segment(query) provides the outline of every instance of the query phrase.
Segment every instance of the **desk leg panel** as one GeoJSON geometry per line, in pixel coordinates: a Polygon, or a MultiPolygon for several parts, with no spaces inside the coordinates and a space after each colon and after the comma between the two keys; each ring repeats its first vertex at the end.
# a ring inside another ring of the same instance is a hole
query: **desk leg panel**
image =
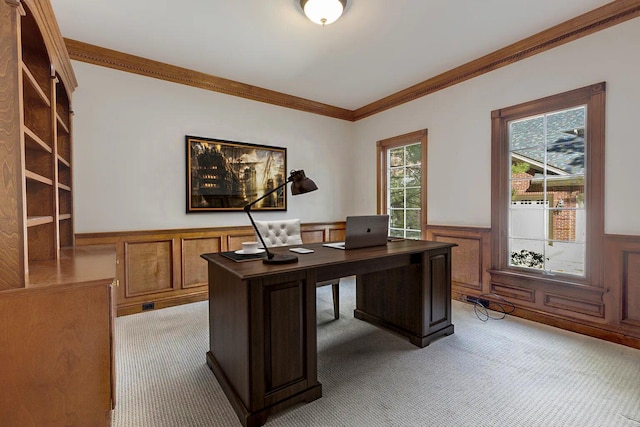
{"type": "Polygon", "coordinates": [[[210,350],[207,354],[207,362],[214,373],[238,417],[244,426],[258,426],[264,424],[269,414],[297,403],[312,401],[322,396],[322,386],[317,380],[316,306],[315,300],[316,284],[315,271],[310,271],[268,276],[247,280],[240,280],[234,275],[209,263],[209,276],[210,350]]]}
{"type": "Polygon", "coordinates": [[[423,283],[423,306],[425,310],[422,327],[424,332],[423,336],[431,336],[439,333],[442,329],[449,332],[443,335],[449,335],[453,333],[453,328],[451,316],[451,252],[450,248],[438,250],[423,253],[423,264],[424,268],[423,283]]]}
{"type": "Polygon", "coordinates": [[[207,352],[207,363],[214,374],[224,392],[243,427],[259,427],[266,423],[268,416],[281,410],[299,403],[306,402],[311,402],[322,397],[322,385],[316,382],[314,386],[310,387],[299,393],[291,395],[270,406],[264,406],[251,412],[244,404],[241,399],[236,393],[232,384],[230,384],[223,371],[211,353],[207,352]]]}
{"type": "Polygon", "coordinates": [[[317,365],[316,358],[317,352],[315,314],[315,274],[311,272],[299,272],[258,279],[251,282],[251,352],[253,385],[260,384],[253,389],[255,402],[263,400],[265,405],[270,405],[317,384],[317,365]]]}
{"type": "Polygon", "coordinates": [[[413,257],[408,265],[384,271],[357,275],[355,317],[386,328],[407,337],[415,346],[424,347],[434,339],[446,335],[453,334],[454,328],[451,322],[451,250],[447,248],[422,253],[421,257],[413,257]]]}
{"type": "Polygon", "coordinates": [[[422,336],[422,317],[421,298],[417,297],[422,293],[420,288],[422,280],[420,264],[413,264],[408,266],[379,272],[358,275],[356,281],[356,306],[355,317],[372,322],[375,318],[377,324],[407,336],[422,336]]]}
{"type": "MultiPolygon", "coordinates": [[[[207,358],[210,368],[216,373],[211,361],[215,361],[220,372],[224,373],[224,381],[234,390],[232,395],[225,391],[229,399],[240,399],[244,405],[248,407],[250,400],[249,323],[248,312],[249,300],[248,289],[245,282],[239,280],[236,276],[212,263],[209,263],[209,309],[210,349],[207,358]]],[[[220,381],[220,376],[216,375],[220,381]]]]}

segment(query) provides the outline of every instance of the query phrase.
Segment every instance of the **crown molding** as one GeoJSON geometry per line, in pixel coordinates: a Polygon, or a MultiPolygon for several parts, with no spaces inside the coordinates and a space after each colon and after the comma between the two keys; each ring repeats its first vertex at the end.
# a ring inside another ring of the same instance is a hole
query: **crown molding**
{"type": "Polygon", "coordinates": [[[349,110],[203,73],[179,67],[66,38],[64,40],[71,59],[208,90],[334,118],[350,121],[356,121],[395,107],[524,59],[640,16],[640,0],[616,0],[612,2],[472,61],[355,110],[349,110]]]}
{"type": "Polygon", "coordinates": [[[71,59],[150,77],[243,98],[330,117],[351,121],[353,113],[349,110],[270,90],[211,75],[172,65],[70,39],[64,38],[71,59]]]}
{"type": "Polygon", "coordinates": [[[581,15],[477,59],[410,87],[355,110],[354,115],[354,121],[356,121],[411,101],[497,69],[610,27],[640,16],[640,0],[617,0],[581,15]]]}

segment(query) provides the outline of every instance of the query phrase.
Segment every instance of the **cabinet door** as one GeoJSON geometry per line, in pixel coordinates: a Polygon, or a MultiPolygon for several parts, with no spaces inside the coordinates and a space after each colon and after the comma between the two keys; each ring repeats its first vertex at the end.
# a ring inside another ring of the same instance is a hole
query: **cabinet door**
{"type": "Polygon", "coordinates": [[[102,284],[61,286],[56,288],[24,289],[0,293],[0,313],[2,318],[0,332],[0,375],[3,385],[3,391],[0,395],[0,417],[3,425],[13,426],[70,425],[104,425],[112,408],[111,396],[113,355],[112,350],[112,316],[111,281],[102,284]]]}

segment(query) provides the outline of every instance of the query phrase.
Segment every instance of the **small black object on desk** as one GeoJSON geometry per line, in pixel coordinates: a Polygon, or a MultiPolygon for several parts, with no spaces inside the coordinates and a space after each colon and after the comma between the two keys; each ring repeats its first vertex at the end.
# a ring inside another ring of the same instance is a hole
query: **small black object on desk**
{"type": "Polygon", "coordinates": [[[251,254],[239,254],[234,251],[229,251],[227,252],[220,252],[220,256],[221,255],[232,260],[236,262],[252,261],[253,260],[265,259],[266,255],[266,252],[255,253],[251,254]]]}

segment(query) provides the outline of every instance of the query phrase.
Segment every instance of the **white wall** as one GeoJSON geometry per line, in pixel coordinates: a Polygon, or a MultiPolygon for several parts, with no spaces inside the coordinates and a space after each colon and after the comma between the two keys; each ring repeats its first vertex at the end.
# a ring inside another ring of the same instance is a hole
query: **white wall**
{"type": "Polygon", "coordinates": [[[185,134],[287,147],[289,168],[302,168],[319,184],[319,192],[289,198],[289,212],[259,213],[261,218],[300,217],[303,222],[343,220],[346,215],[375,213],[376,207],[375,141],[421,129],[428,128],[428,222],[432,224],[489,227],[491,188],[490,111],[604,81],[607,85],[605,229],[606,233],[640,235],[640,202],[637,173],[640,150],[638,125],[640,106],[640,56],[635,45],[640,38],[640,18],[619,25],[354,123],[292,110],[78,62],[73,63],[80,84],[74,95],[74,196],[76,232],[203,227],[248,224],[244,213],[185,214],[185,134]]]}
{"type": "Polygon", "coordinates": [[[632,20],[411,102],[362,120],[355,123],[355,150],[365,159],[355,178],[359,190],[347,210],[370,211],[375,208],[375,141],[421,129],[428,128],[428,224],[491,227],[491,126],[490,111],[604,81],[607,83],[606,108],[606,143],[605,232],[615,234],[640,234],[640,193],[637,176],[640,148],[638,125],[640,118],[640,57],[637,46],[640,35],[640,18],[632,20]]]}
{"type": "Polygon", "coordinates": [[[352,169],[350,149],[353,136],[353,123],[279,107],[74,61],[73,66],[79,82],[73,98],[74,122],[73,180],[76,233],[249,225],[246,214],[233,212],[199,213],[186,214],[186,161],[185,134],[282,147],[287,147],[287,169],[304,169],[320,188],[317,192],[288,198],[288,212],[255,212],[254,218],[300,218],[304,222],[344,220],[344,210],[352,190],[343,185],[352,169]]]}

